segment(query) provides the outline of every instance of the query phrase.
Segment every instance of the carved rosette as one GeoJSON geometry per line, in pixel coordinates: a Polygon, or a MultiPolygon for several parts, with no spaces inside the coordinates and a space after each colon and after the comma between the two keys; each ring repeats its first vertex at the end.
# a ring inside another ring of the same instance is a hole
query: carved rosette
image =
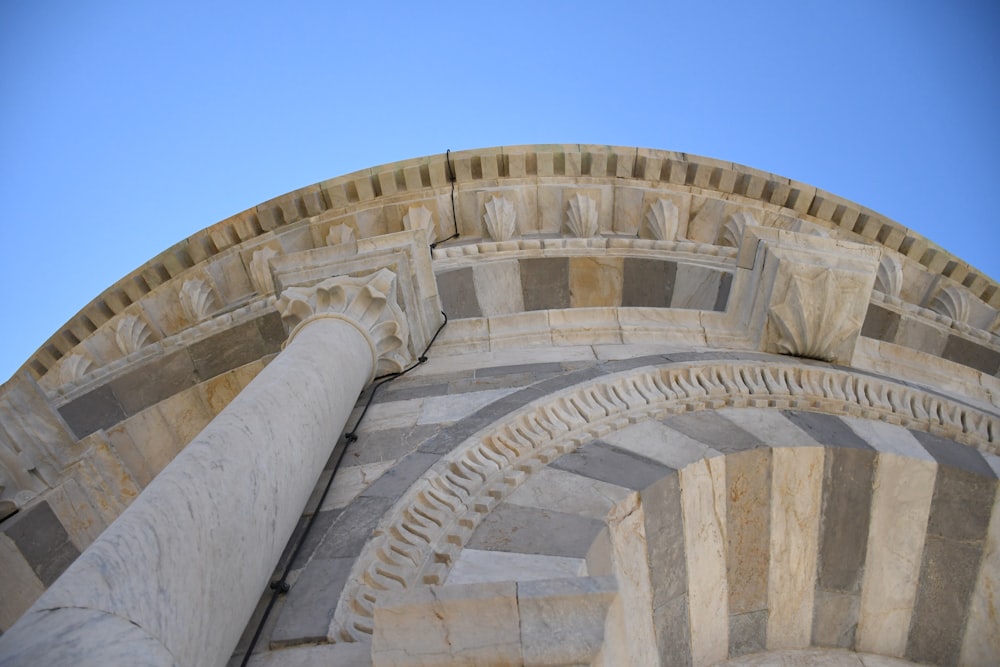
{"type": "Polygon", "coordinates": [[[579,238],[588,238],[597,236],[599,229],[598,219],[599,215],[596,203],[591,197],[581,194],[577,194],[570,199],[567,214],[567,225],[572,234],[579,238]]]}
{"type": "Polygon", "coordinates": [[[505,241],[511,239],[515,233],[516,211],[513,204],[505,198],[495,197],[485,204],[485,214],[483,218],[485,225],[490,236],[494,241],[505,241]]]}
{"type": "Polygon", "coordinates": [[[671,200],[661,198],[652,204],[645,217],[646,228],[653,239],[662,241],[675,239],[677,234],[679,215],[678,207],[671,200]]]}
{"type": "Polygon", "coordinates": [[[349,320],[368,338],[375,360],[373,376],[402,371],[410,360],[407,321],[396,300],[396,274],[384,268],[375,273],[361,277],[337,276],[310,287],[290,287],[283,292],[275,305],[290,331],[290,342],[302,327],[307,326],[312,319],[333,316],[349,320]]]}

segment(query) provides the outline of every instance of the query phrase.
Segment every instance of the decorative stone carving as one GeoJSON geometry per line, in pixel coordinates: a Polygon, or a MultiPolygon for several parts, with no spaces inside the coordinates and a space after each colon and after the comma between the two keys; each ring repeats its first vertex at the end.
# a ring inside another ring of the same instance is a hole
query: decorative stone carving
{"type": "Polygon", "coordinates": [[[206,319],[215,308],[215,298],[212,288],[204,281],[197,278],[185,281],[179,293],[179,299],[186,317],[193,323],[197,323],[206,319]]]}
{"type": "Polygon", "coordinates": [[[505,198],[499,197],[492,197],[490,201],[485,204],[485,213],[483,219],[488,232],[491,238],[496,241],[505,241],[511,239],[516,231],[516,211],[513,204],[505,198]]]}
{"type": "Polygon", "coordinates": [[[567,214],[567,225],[571,233],[578,238],[588,238],[597,236],[599,229],[598,219],[599,215],[596,203],[591,197],[581,194],[577,194],[570,199],[567,214]]]}
{"type": "Polygon", "coordinates": [[[516,412],[453,449],[411,486],[358,558],[335,613],[329,636],[336,641],[356,641],[372,633],[374,608],[384,592],[408,590],[421,585],[443,583],[449,569],[484,517],[533,473],[590,440],[630,423],[687,412],[725,407],[748,407],[807,410],[858,416],[936,433],[992,453],[1000,451],[1000,421],[993,415],[920,389],[830,368],[762,361],[758,362],[712,362],[679,367],[642,368],[566,390],[516,412]]]}
{"type": "Polygon", "coordinates": [[[900,262],[889,252],[884,250],[876,274],[874,289],[886,295],[893,297],[899,297],[901,291],[902,281],[902,268],[900,262]]]}
{"type": "Polygon", "coordinates": [[[91,369],[93,365],[87,357],[77,353],[74,353],[62,359],[59,372],[59,380],[60,384],[66,384],[77,381],[81,378],[91,369]]]}
{"type": "Polygon", "coordinates": [[[768,313],[768,323],[774,334],[770,344],[774,351],[791,355],[833,361],[847,342],[853,343],[863,323],[863,310],[860,315],[853,306],[857,303],[867,303],[870,289],[853,276],[840,274],[820,267],[811,270],[800,269],[788,277],[787,289],[781,301],[773,304],[768,313]]]}
{"type": "Polygon", "coordinates": [[[119,320],[116,329],[116,343],[123,354],[127,356],[137,351],[146,344],[147,344],[152,334],[147,324],[134,315],[126,315],[119,320]]]}
{"type": "Polygon", "coordinates": [[[930,309],[938,313],[958,322],[967,322],[970,314],[970,306],[966,292],[960,288],[952,285],[946,285],[937,293],[929,305],[930,309]]]}
{"type": "Polygon", "coordinates": [[[355,242],[356,238],[355,229],[345,224],[332,225],[326,237],[326,245],[332,246],[355,242]]]}
{"type": "Polygon", "coordinates": [[[429,229],[433,228],[433,217],[431,211],[422,205],[418,207],[411,207],[403,217],[403,227],[408,230],[413,229],[429,229]]]}
{"type": "Polygon", "coordinates": [[[740,248],[744,230],[749,225],[756,226],[757,222],[751,213],[744,211],[739,211],[727,217],[719,232],[717,238],[717,245],[728,247],[740,248]]]}
{"type": "Polygon", "coordinates": [[[660,198],[653,203],[647,213],[645,219],[646,229],[655,240],[668,241],[676,239],[679,217],[679,211],[676,205],[668,199],[660,198]]]}
{"type": "Polygon", "coordinates": [[[374,375],[403,371],[409,361],[407,320],[398,305],[396,295],[396,274],[384,268],[372,274],[361,277],[340,276],[328,279],[312,287],[291,287],[285,290],[275,305],[290,331],[290,339],[313,318],[334,317],[350,321],[368,338],[376,361],[374,375]]]}
{"type": "Polygon", "coordinates": [[[269,260],[277,256],[278,252],[272,248],[266,246],[253,252],[250,263],[248,268],[251,281],[258,294],[263,295],[273,293],[275,289],[273,278],[269,265],[269,260]]]}

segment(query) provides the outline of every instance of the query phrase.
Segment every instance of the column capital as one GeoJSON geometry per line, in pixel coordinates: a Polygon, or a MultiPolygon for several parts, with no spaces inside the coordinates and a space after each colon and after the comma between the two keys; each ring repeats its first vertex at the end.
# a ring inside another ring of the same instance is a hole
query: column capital
{"type": "Polygon", "coordinates": [[[319,319],[340,319],[354,326],[367,340],[373,356],[373,376],[402,371],[410,360],[407,320],[398,304],[396,295],[397,275],[388,269],[384,268],[361,277],[337,276],[308,287],[301,286],[287,287],[275,305],[290,332],[288,345],[304,327],[319,319]]]}

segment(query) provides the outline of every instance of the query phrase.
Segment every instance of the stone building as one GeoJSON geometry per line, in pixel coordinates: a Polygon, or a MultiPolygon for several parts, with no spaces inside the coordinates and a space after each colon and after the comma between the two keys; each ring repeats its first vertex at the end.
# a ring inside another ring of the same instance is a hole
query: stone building
{"type": "Polygon", "coordinates": [[[725,162],[657,150],[569,145],[498,148],[432,156],[378,167],[303,188],[225,220],[164,251],[105,291],[48,340],[0,391],[0,665],[95,665],[301,665],[433,665],[999,664],[1000,518],[996,480],[1000,467],[1000,291],[996,282],[908,229],[863,207],[799,182],[725,162]]]}

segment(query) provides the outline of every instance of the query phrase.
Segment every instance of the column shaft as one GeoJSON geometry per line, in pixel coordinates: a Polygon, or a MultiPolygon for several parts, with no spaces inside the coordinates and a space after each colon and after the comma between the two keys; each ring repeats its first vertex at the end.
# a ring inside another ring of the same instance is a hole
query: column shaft
{"type": "Polygon", "coordinates": [[[369,341],[353,323],[337,318],[317,318],[304,325],[286,347],[148,486],[133,503],[0,640],[0,665],[38,664],[76,666],[117,664],[168,665],[222,665],[228,660],[291,534],[359,394],[373,371],[373,350],[369,341]]]}

